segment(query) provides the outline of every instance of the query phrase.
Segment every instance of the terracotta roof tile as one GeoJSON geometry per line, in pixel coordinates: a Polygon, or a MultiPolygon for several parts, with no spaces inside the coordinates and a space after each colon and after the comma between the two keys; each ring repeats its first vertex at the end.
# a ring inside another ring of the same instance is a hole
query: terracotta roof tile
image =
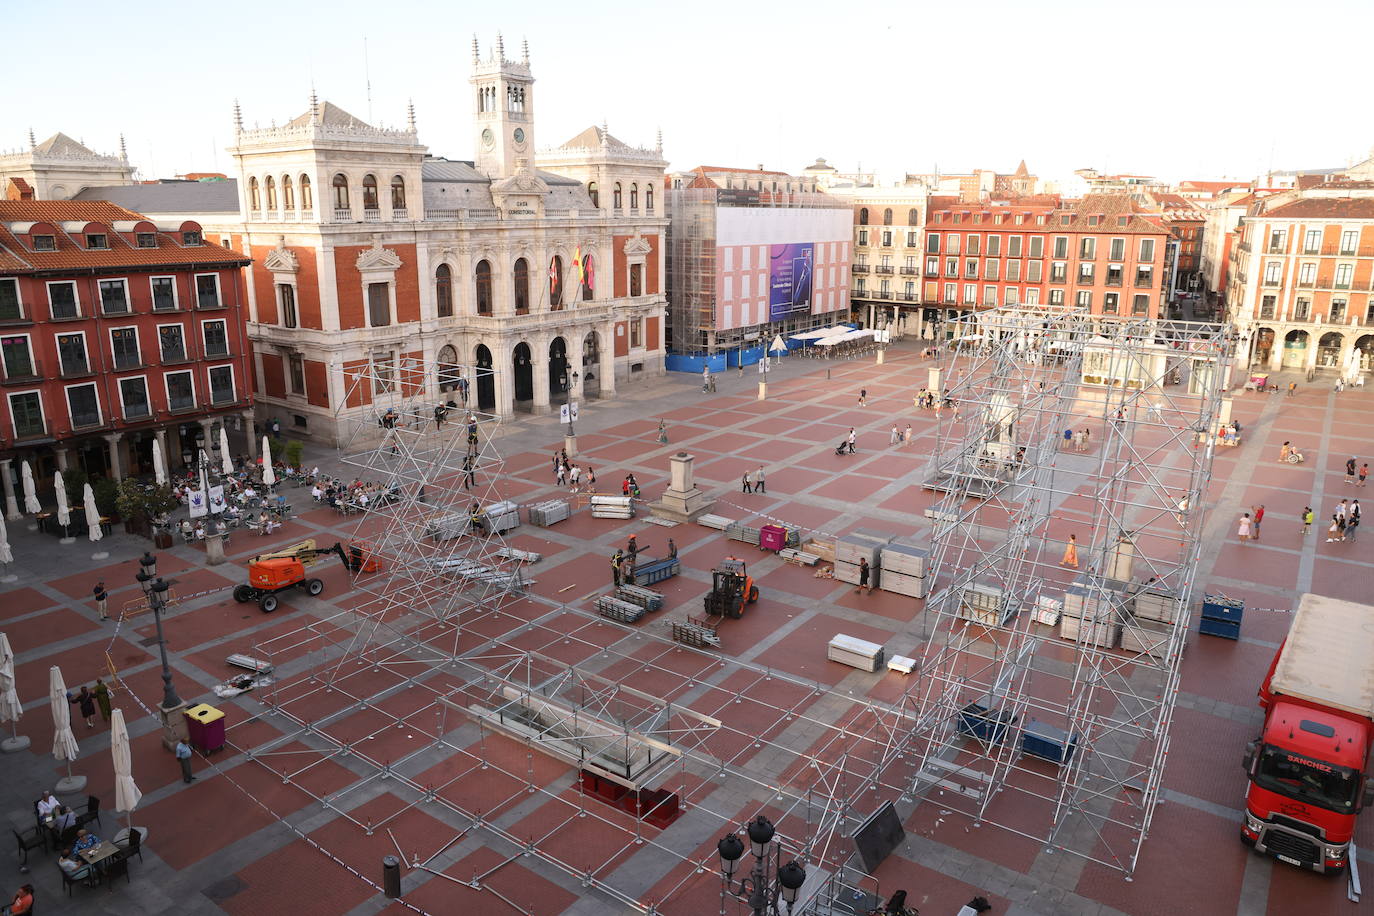
{"type": "Polygon", "coordinates": [[[1263,217],[1304,218],[1360,219],[1374,219],[1374,197],[1352,198],[1338,198],[1310,197],[1277,206],[1264,212],[1263,217]]]}

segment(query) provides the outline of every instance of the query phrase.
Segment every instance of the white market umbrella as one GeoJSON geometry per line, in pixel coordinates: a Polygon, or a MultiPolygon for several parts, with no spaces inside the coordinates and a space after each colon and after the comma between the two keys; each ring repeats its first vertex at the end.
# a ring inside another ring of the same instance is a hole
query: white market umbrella
{"type": "Polygon", "coordinates": [[[84,788],[86,780],[84,776],[71,776],[71,761],[77,758],[80,749],[71,730],[70,715],[70,703],[59,666],[51,666],[50,671],[50,703],[54,724],[53,756],[60,761],[65,761],[67,765],[67,777],[59,781],[56,790],[59,794],[77,792],[84,788]]]}
{"type": "Polygon", "coordinates": [[[232,476],[234,472],[233,461],[231,455],[226,428],[221,424],[219,432],[219,438],[221,457],[221,473],[225,476],[232,476]]]}
{"type": "Polygon", "coordinates": [[[129,825],[132,829],[132,812],[143,796],[131,776],[132,764],[128,734],[122,709],[117,708],[113,710],[111,722],[111,748],[115,777],[115,810],[129,813],[129,825]]]}
{"type": "Polygon", "coordinates": [[[85,519],[88,526],[90,541],[96,542],[102,539],[103,535],[101,528],[100,515],[96,505],[92,486],[88,483],[84,485],[83,496],[85,519]]]}
{"type": "Polygon", "coordinates": [[[5,632],[0,632],[0,723],[7,722],[12,723],[12,737],[4,740],[4,750],[8,752],[21,750],[29,746],[29,739],[18,737],[17,724],[23,711],[15,689],[14,656],[5,632]]]}
{"type": "Polygon", "coordinates": [[[0,562],[7,565],[13,562],[13,555],[11,547],[8,541],[7,528],[2,515],[0,518],[0,562]]]}
{"type": "Polygon", "coordinates": [[[775,336],[769,348],[770,352],[785,352],[787,349],[786,343],[780,334],[775,336]]]}
{"type": "Polygon", "coordinates": [[[26,459],[21,467],[22,486],[23,490],[25,511],[32,514],[42,511],[41,504],[37,498],[34,479],[30,464],[26,459]]]}
{"type": "Polygon", "coordinates": [[[70,511],[67,494],[61,471],[57,471],[54,475],[55,494],[57,502],[57,516],[59,525],[63,527],[65,536],[66,529],[70,523],[70,511]]]}
{"type": "Polygon", "coordinates": [[[263,484],[270,487],[276,484],[276,477],[272,462],[272,457],[270,447],[269,437],[264,434],[262,442],[262,452],[263,484]]]}
{"type": "Polygon", "coordinates": [[[152,445],[152,458],[154,470],[155,481],[158,486],[165,486],[168,482],[168,476],[166,470],[166,466],[159,441],[154,439],[152,445]]]}

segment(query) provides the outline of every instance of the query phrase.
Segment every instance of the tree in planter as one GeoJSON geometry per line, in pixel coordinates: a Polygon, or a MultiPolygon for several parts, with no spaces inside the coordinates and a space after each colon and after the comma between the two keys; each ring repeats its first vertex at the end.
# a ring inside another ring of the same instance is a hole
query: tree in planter
{"type": "Polygon", "coordinates": [[[118,491],[118,486],[113,480],[103,477],[96,480],[92,485],[93,493],[97,509],[103,517],[113,517],[118,511],[117,503],[118,491]]]}
{"type": "Polygon", "coordinates": [[[67,495],[68,505],[74,509],[78,509],[84,505],[84,485],[89,482],[89,478],[85,471],[75,467],[70,467],[62,472],[63,480],[67,495]]]}
{"type": "Polygon", "coordinates": [[[294,439],[287,442],[284,451],[286,466],[300,470],[303,456],[303,442],[294,439]]]}
{"type": "Polygon", "coordinates": [[[147,536],[150,522],[167,515],[180,505],[170,485],[152,486],[146,485],[133,478],[126,478],[118,483],[115,504],[121,516],[126,520],[132,532],[147,536]]]}

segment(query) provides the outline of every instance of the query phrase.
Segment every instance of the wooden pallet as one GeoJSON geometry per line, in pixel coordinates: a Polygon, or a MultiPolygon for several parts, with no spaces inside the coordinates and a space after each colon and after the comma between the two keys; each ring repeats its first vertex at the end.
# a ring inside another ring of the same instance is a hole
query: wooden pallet
{"type": "Polygon", "coordinates": [[[785,561],[807,566],[815,566],[821,558],[817,555],[805,552],[797,548],[784,548],[777,553],[785,561]]]}

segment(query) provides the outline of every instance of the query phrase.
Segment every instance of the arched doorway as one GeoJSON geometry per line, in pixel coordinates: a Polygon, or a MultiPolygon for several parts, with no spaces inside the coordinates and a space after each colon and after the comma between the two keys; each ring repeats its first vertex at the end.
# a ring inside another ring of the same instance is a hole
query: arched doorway
{"type": "Polygon", "coordinates": [[[1356,364],[1361,371],[1367,371],[1374,370],[1374,335],[1363,335],[1355,342],[1356,364]]]}
{"type": "Polygon", "coordinates": [[[437,381],[440,392],[449,392],[457,389],[460,374],[456,349],[450,345],[446,345],[439,350],[436,360],[437,366],[437,381]]]}
{"type": "Polygon", "coordinates": [[[1302,330],[1292,330],[1285,335],[1282,363],[1282,368],[1306,368],[1306,362],[1309,336],[1307,332],[1302,330]]]}
{"type": "Polygon", "coordinates": [[[496,395],[495,378],[492,370],[493,364],[493,357],[487,346],[479,344],[475,350],[477,407],[481,410],[489,411],[494,409],[496,404],[496,395]]]}
{"type": "Polygon", "coordinates": [[[527,343],[522,341],[515,346],[512,352],[514,391],[514,401],[521,402],[533,401],[533,368],[531,350],[527,343]]]}
{"type": "Polygon", "coordinates": [[[600,342],[598,333],[594,331],[587,334],[583,342],[582,369],[582,390],[585,398],[598,396],[600,392],[600,342]]]}
{"type": "Polygon", "coordinates": [[[1256,333],[1253,351],[1253,363],[1262,366],[1267,366],[1272,353],[1275,339],[1275,331],[1270,328],[1259,328],[1256,333]]]}
{"type": "Polygon", "coordinates": [[[1340,359],[1343,342],[1343,335],[1336,332],[1328,332],[1321,337],[1318,344],[1317,357],[1317,368],[1330,369],[1340,369],[1340,359]]]}
{"type": "Polygon", "coordinates": [[[566,352],[566,341],[561,337],[555,337],[550,344],[548,355],[548,380],[550,394],[556,396],[561,395],[565,389],[565,376],[569,368],[566,352]]]}

